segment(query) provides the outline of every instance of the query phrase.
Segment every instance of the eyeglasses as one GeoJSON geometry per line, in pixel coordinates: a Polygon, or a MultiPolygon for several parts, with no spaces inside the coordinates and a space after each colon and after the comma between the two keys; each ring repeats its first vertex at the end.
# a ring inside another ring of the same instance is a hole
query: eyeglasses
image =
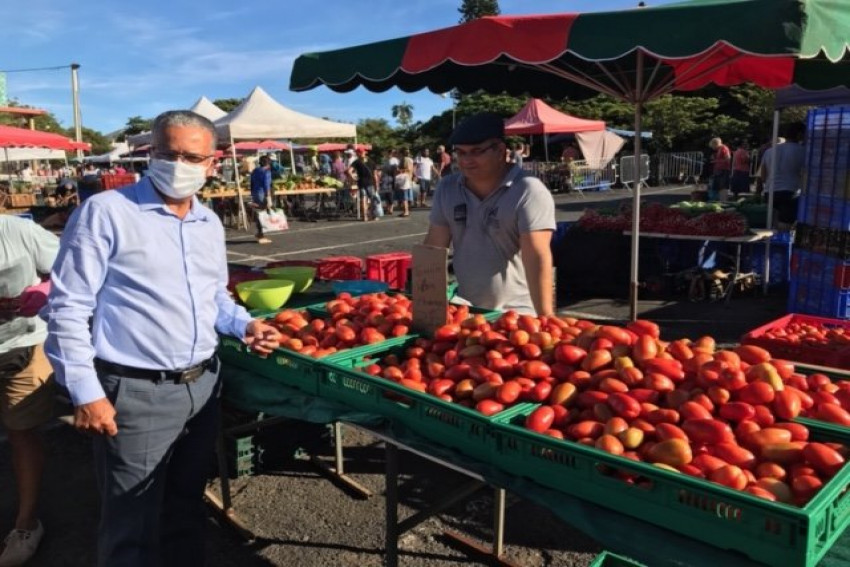
{"type": "Polygon", "coordinates": [[[152,155],[157,158],[172,162],[181,159],[185,162],[193,164],[200,164],[216,156],[213,155],[203,155],[191,153],[155,150],[152,155]]]}
{"type": "Polygon", "coordinates": [[[468,158],[475,159],[479,158],[489,151],[494,149],[498,146],[500,142],[494,142],[486,146],[469,150],[456,150],[458,160],[462,160],[468,158]]]}

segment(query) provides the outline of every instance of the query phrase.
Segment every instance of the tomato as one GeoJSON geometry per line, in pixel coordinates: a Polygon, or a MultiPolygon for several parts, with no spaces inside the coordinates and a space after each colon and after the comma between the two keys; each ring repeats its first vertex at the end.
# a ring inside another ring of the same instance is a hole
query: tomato
{"type": "Polygon", "coordinates": [[[480,401],[476,404],[475,409],[487,416],[491,416],[504,410],[504,405],[495,400],[485,399],[480,401]]]}
{"type": "Polygon", "coordinates": [[[815,470],[824,475],[830,477],[837,473],[843,466],[846,462],[844,457],[837,451],[824,443],[812,442],[806,444],[802,452],[804,458],[815,470]]]}
{"type": "Polygon", "coordinates": [[[613,360],[610,350],[591,350],[583,360],[581,364],[582,369],[592,373],[602,369],[612,364],[613,360]]]}
{"type": "Polygon", "coordinates": [[[637,449],[643,442],[645,435],[643,431],[636,427],[630,427],[617,434],[617,437],[622,443],[625,449],[637,449]]]}
{"type": "Polygon", "coordinates": [[[477,385],[472,392],[472,397],[473,401],[478,402],[485,399],[490,399],[494,397],[499,386],[489,382],[484,382],[477,385]]]}
{"type": "Polygon", "coordinates": [[[793,495],[790,486],[783,481],[775,478],[766,477],[757,480],[755,486],[767,491],[774,495],[777,500],[784,503],[793,503],[793,495]]]}
{"type": "Polygon", "coordinates": [[[740,467],[733,465],[726,465],[711,471],[708,475],[709,480],[736,490],[742,490],[747,487],[748,481],[746,476],[740,467]]]}
{"type": "Polygon", "coordinates": [[[795,495],[807,501],[811,499],[823,486],[823,481],[816,476],[810,475],[800,475],[793,478],[791,484],[791,489],[795,495]]]}
{"type": "Polygon", "coordinates": [[[515,403],[522,392],[522,386],[516,381],[512,381],[506,382],[497,388],[495,396],[496,401],[506,406],[515,403]]]}
{"type": "Polygon", "coordinates": [[[613,435],[609,434],[604,434],[597,439],[595,443],[596,448],[614,455],[622,455],[625,449],[621,441],[613,435]]]}
{"type": "Polygon", "coordinates": [[[532,380],[542,380],[548,378],[551,374],[551,367],[543,361],[537,360],[528,360],[521,368],[522,375],[532,380]]]}
{"type": "Polygon", "coordinates": [[[751,494],[764,499],[771,501],[777,501],[775,494],[757,485],[751,485],[746,488],[745,491],[751,494]]]}
{"type": "Polygon", "coordinates": [[[562,363],[574,366],[579,365],[587,355],[586,351],[574,345],[561,343],[555,347],[554,352],[555,360],[562,363]]]}
{"type": "Polygon", "coordinates": [[[649,422],[655,425],[663,423],[677,424],[681,420],[680,415],[676,410],[668,409],[658,409],[649,413],[646,418],[649,422]]]}
{"type": "Polygon", "coordinates": [[[671,391],[675,390],[675,384],[670,378],[662,374],[652,372],[644,374],[643,387],[645,388],[655,390],[660,392],[671,391]]]}
{"type": "Polygon", "coordinates": [[[754,405],[768,404],[772,402],[775,396],[776,392],[768,383],[760,381],[756,381],[748,384],[737,392],[738,400],[744,402],[754,405]]]}
{"type": "Polygon", "coordinates": [[[756,413],[754,419],[757,424],[762,427],[768,427],[772,426],[775,422],[775,418],[773,414],[767,406],[763,405],[755,405],[754,408],[756,413]]]}
{"type": "Polygon", "coordinates": [[[637,417],[641,414],[641,407],[639,402],[632,397],[625,393],[616,392],[609,395],[607,399],[607,403],[616,414],[626,419],[633,419],[637,417]]]}
{"type": "Polygon", "coordinates": [[[525,426],[529,429],[536,432],[541,433],[551,428],[555,415],[554,410],[549,406],[540,406],[530,413],[526,419],[525,426]]]}
{"type": "Polygon", "coordinates": [[[559,405],[568,406],[573,402],[577,394],[577,390],[576,386],[569,382],[565,382],[557,385],[552,389],[549,400],[549,403],[553,405],[559,405]]]}
{"type": "Polygon", "coordinates": [[[785,429],[792,433],[792,441],[807,441],[809,436],[809,431],[807,427],[798,423],[778,423],[771,426],[775,428],[785,429]]]}
{"type": "Polygon", "coordinates": [[[850,412],[846,411],[839,405],[828,403],[822,403],[817,406],[817,409],[815,415],[818,419],[846,426],[850,426],[850,412]]]}
{"type": "Polygon", "coordinates": [[[749,434],[741,440],[744,445],[753,449],[759,453],[763,447],[770,444],[783,443],[791,443],[791,432],[785,429],[775,428],[765,428],[749,434]]]}
{"type": "Polygon", "coordinates": [[[552,385],[548,382],[538,382],[531,391],[528,396],[530,401],[537,402],[544,402],[549,398],[552,391],[552,385]]]}
{"type": "Polygon", "coordinates": [[[604,433],[605,428],[603,423],[597,421],[585,420],[572,425],[568,428],[568,432],[571,437],[575,439],[588,438],[596,439],[597,438],[604,433]]]}
{"type": "Polygon", "coordinates": [[[705,419],[688,419],[682,424],[682,429],[693,443],[713,445],[720,443],[732,443],[736,440],[730,427],[727,423],[714,419],[709,418],[705,419]]]}
{"type": "Polygon", "coordinates": [[[755,416],[755,410],[752,405],[742,402],[731,402],[720,406],[719,411],[719,416],[726,420],[737,422],[753,419],[755,416]]]}
{"type": "Polygon", "coordinates": [[[778,418],[789,421],[794,419],[801,413],[801,400],[795,393],[789,390],[783,390],[776,393],[772,406],[775,414],[778,418]]]}
{"type": "Polygon", "coordinates": [[[627,324],[626,329],[638,336],[648,335],[651,339],[658,339],[660,336],[660,329],[658,325],[651,321],[638,319],[627,324]]]}
{"type": "Polygon", "coordinates": [[[728,442],[724,443],[719,443],[710,448],[713,455],[729,463],[740,467],[748,471],[754,467],[757,463],[755,455],[748,450],[734,443],[728,442]]]}
{"type": "Polygon", "coordinates": [[[660,463],[675,467],[684,465],[690,463],[693,458],[692,450],[688,442],[682,439],[667,439],[653,445],[647,452],[648,460],[653,463],[660,463]]]}
{"type": "Polygon", "coordinates": [[[717,457],[707,453],[696,455],[692,460],[692,464],[701,470],[705,474],[707,474],[714,470],[728,465],[729,463],[717,457]]]}
{"type": "Polygon", "coordinates": [[[693,401],[688,401],[679,406],[678,410],[683,420],[698,420],[702,419],[707,420],[711,420],[713,416],[711,414],[705,407],[693,401]]]}
{"type": "Polygon", "coordinates": [[[670,423],[658,423],[655,427],[655,434],[658,440],[677,439],[688,440],[687,434],[679,427],[670,423]]]}
{"type": "Polygon", "coordinates": [[[755,471],[756,478],[763,478],[768,477],[783,480],[787,477],[787,472],[785,468],[776,463],[770,462],[762,462],[756,466],[755,471]]]}
{"type": "Polygon", "coordinates": [[[768,351],[760,347],[753,345],[741,345],[734,349],[734,351],[739,356],[742,361],[752,365],[759,364],[771,360],[771,356],[768,351]]]}

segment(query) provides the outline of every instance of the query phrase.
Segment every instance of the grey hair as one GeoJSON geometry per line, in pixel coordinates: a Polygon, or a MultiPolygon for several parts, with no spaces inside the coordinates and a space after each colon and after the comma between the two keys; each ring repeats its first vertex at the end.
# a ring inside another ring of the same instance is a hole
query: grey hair
{"type": "Polygon", "coordinates": [[[155,148],[164,144],[164,134],[167,129],[173,127],[197,127],[207,130],[212,135],[212,145],[211,150],[215,150],[217,143],[217,133],[214,125],[209,119],[189,110],[173,110],[164,112],[157,116],[154,120],[152,130],[152,144],[155,148]]]}

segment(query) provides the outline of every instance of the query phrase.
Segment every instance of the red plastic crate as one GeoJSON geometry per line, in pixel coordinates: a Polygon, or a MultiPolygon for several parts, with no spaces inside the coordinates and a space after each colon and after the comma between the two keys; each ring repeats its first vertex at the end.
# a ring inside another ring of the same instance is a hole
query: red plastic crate
{"type": "Polygon", "coordinates": [[[412,262],[412,254],[402,252],[371,255],[366,257],[366,278],[370,280],[382,281],[388,283],[390,288],[395,289],[405,289],[407,281],[407,274],[412,262]]]}
{"type": "Polygon", "coordinates": [[[362,279],[363,262],[361,258],[352,256],[337,256],[320,259],[316,275],[318,279],[329,280],[358,280],[362,279]]]}
{"type": "Polygon", "coordinates": [[[850,369],[850,347],[846,346],[811,345],[795,344],[763,336],[769,331],[784,328],[793,323],[814,324],[823,325],[827,327],[850,329],[850,321],[798,314],[789,314],[755,329],[751,331],[742,337],[741,343],[762,347],[769,351],[774,358],[784,359],[798,362],[843,369],[850,369]]]}
{"type": "Polygon", "coordinates": [[[104,189],[108,190],[115,189],[136,183],[136,179],[134,174],[105,174],[101,176],[101,181],[104,189]]]}

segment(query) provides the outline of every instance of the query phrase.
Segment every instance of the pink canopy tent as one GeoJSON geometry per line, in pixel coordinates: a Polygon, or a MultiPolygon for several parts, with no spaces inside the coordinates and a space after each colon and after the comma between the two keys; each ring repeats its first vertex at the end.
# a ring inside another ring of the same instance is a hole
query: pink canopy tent
{"type": "MultiPolygon", "coordinates": [[[[548,145],[545,141],[548,134],[557,133],[576,133],[599,132],[593,139],[604,137],[606,125],[604,121],[581,119],[559,111],[551,107],[540,99],[531,98],[517,114],[505,121],[505,135],[525,135],[542,134],[544,138],[544,144],[547,162],[549,160],[548,151],[548,145]]],[[[580,139],[580,143],[584,146],[585,142],[580,139]]]]}
{"type": "Polygon", "coordinates": [[[0,125],[0,147],[33,147],[46,148],[60,150],[74,150],[78,149],[91,150],[90,144],[82,142],[76,142],[66,137],[57,134],[35,130],[32,130],[0,125]]]}

